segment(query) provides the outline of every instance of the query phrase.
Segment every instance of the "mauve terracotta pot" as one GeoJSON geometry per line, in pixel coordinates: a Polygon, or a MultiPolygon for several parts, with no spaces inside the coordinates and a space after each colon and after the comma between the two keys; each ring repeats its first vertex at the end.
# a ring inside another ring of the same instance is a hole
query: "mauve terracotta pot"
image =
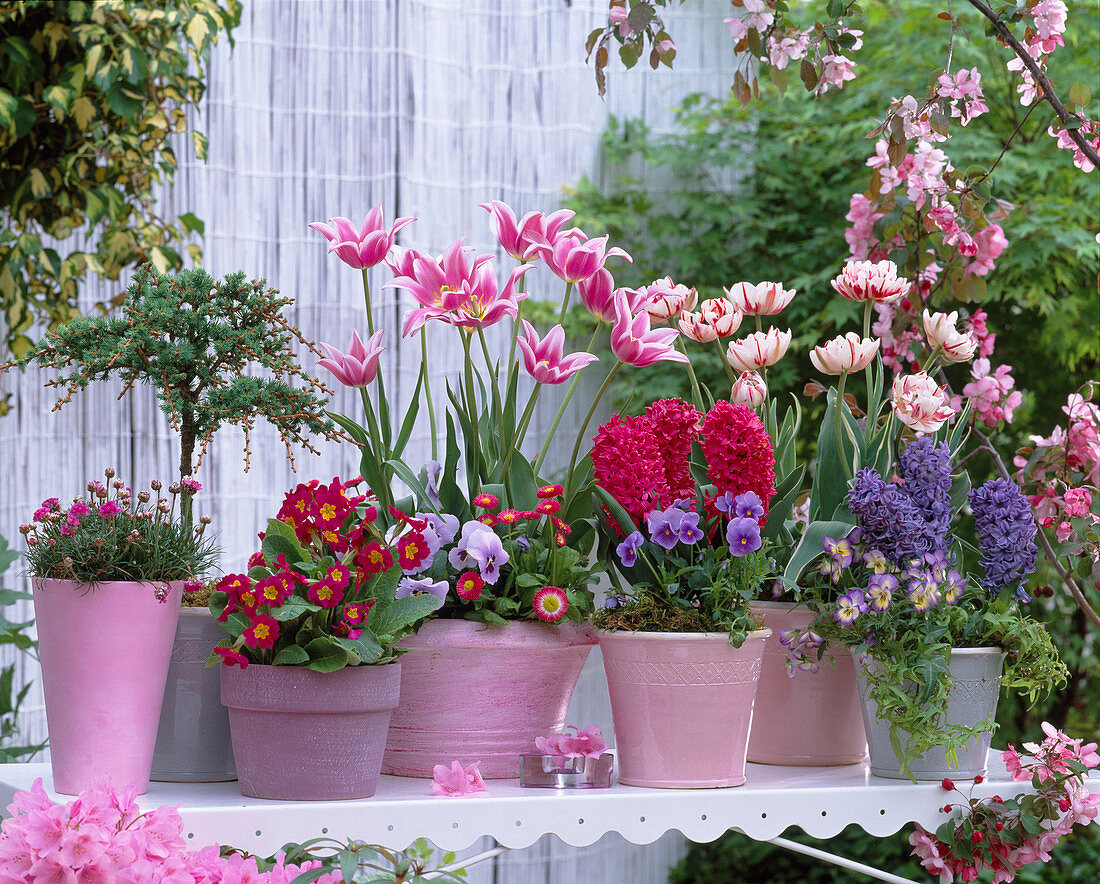
{"type": "Polygon", "coordinates": [[[398,646],[413,649],[402,657],[401,702],[392,718],[383,765],[385,774],[415,777],[432,777],[434,765],[459,760],[464,766],[478,760],[483,778],[513,778],[519,775],[519,754],[534,750],[534,737],[561,731],[572,693],[585,661],[597,638],[589,626],[572,623],[515,622],[502,626],[463,620],[430,620],[415,635],[401,640],[398,646]]]}
{"type": "Polygon", "coordinates": [[[140,793],[147,791],[158,722],[180,606],[184,582],[148,583],[125,581],[100,583],[93,586],[69,581],[35,578],[32,585],[55,792],[76,795],[102,776],[119,788],[135,783],[140,793]],[[156,596],[156,590],[168,590],[162,602],[156,596]]]}
{"type": "Polygon", "coordinates": [[[398,701],[402,665],[398,662],[384,665],[347,667],[325,674],[302,667],[250,664],[244,669],[221,666],[221,702],[228,708],[234,757],[241,793],[250,797],[296,801],[353,799],[371,797],[376,789],[389,720],[398,701]]]}
{"type": "Polygon", "coordinates": [[[849,650],[836,644],[830,646],[834,663],[824,662],[817,673],[796,670],[789,676],[786,667],[787,649],[779,643],[780,629],[806,629],[814,618],[814,613],[805,607],[796,607],[793,603],[753,602],[752,608],[773,632],[766,641],[748,749],[748,762],[797,766],[828,766],[858,763],[867,755],[867,743],[854,660],[849,650]]]}
{"type": "Polygon", "coordinates": [[[746,752],[767,630],[755,630],[738,649],[732,646],[726,633],[675,633],[604,631],[598,633],[610,695],[620,782],[627,785],[674,788],[706,788],[736,786],[745,783],[746,752]]]}

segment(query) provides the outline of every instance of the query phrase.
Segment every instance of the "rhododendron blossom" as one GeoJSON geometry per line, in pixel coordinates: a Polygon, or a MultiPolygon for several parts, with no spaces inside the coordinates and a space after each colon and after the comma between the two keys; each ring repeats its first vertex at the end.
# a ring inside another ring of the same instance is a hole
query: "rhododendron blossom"
{"type": "Polygon", "coordinates": [[[607,745],[602,736],[602,731],[598,725],[593,724],[582,728],[572,725],[567,725],[562,733],[536,737],[535,744],[539,752],[545,755],[569,757],[587,757],[598,758],[606,751],[607,745]]]}
{"type": "Polygon", "coordinates": [[[1022,401],[1022,395],[1018,390],[1014,390],[1014,380],[1009,373],[1013,369],[1008,365],[1001,365],[993,372],[988,359],[978,358],[972,366],[972,381],[963,386],[963,395],[970,398],[972,408],[987,427],[993,427],[1002,421],[1011,422],[1014,410],[1022,401]]]}

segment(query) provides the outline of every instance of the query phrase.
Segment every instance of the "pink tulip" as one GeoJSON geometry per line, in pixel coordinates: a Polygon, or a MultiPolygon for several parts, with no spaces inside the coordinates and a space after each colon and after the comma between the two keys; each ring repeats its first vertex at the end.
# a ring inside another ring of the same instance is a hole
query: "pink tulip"
{"type": "Polygon", "coordinates": [[[732,385],[730,400],[733,404],[742,404],[754,408],[758,407],[766,400],[767,388],[760,374],[754,371],[743,371],[736,382],[732,385]]]}
{"type": "Polygon", "coordinates": [[[459,761],[453,760],[449,768],[441,764],[433,766],[433,780],[429,786],[433,794],[440,797],[458,797],[479,792],[486,791],[487,787],[479,771],[479,762],[475,762],[467,767],[463,767],[459,761]]]}
{"type": "Polygon", "coordinates": [[[494,200],[479,206],[490,213],[490,224],[494,234],[507,253],[518,261],[526,262],[538,257],[538,246],[555,242],[562,226],[576,214],[572,210],[563,209],[546,216],[539,212],[530,212],[517,221],[515,214],[504,202],[494,200]]]}
{"type": "Polygon", "coordinates": [[[650,315],[643,309],[636,316],[632,314],[629,300],[625,292],[621,290],[615,294],[616,316],[611,330],[610,339],[612,352],[621,362],[640,367],[648,366],[660,361],[689,362],[687,356],[674,349],[673,342],[679,334],[675,329],[650,330],[650,315]]]}
{"type": "Polygon", "coordinates": [[[351,343],[347,354],[325,343],[320,344],[328,358],[319,360],[318,364],[329,370],[341,384],[352,387],[364,387],[373,382],[377,374],[379,358],[384,349],[380,344],[384,332],[380,329],[368,339],[366,345],[362,342],[356,330],[353,330],[351,343]]]}
{"type": "Polygon", "coordinates": [[[978,342],[971,333],[962,333],[957,330],[958,311],[953,311],[949,314],[941,313],[930,313],[926,308],[922,315],[924,328],[931,349],[940,348],[944,359],[951,364],[969,361],[978,349],[978,342]]]}
{"type": "Polygon", "coordinates": [[[424,256],[416,250],[411,248],[404,248],[395,245],[385,260],[386,264],[396,277],[411,276],[415,273],[415,261],[424,256]]]}
{"type": "Polygon", "coordinates": [[[701,312],[704,320],[714,327],[719,337],[727,337],[735,333],[740,326],[743,316],[727,299],[716,298],[703,302],[701,312]]]}
{"type": "Polygon", "coordinates": [[[697,300],[696,289],[674,282],[667,276],[651,283],[645,290],[646,304],[645,308],[654,324],[663,324],[671,317],[693,309],[697,300]]]}
{"type": "Polygon", "coordinates": [[[523,319],[524,336],[517,336],[516,342],[523,354],[525,368],[537,383],[558,385],[568,379],[594,361],[598,361],[598,356],[585,352],[574,353],[563,357],[565,334],[561,325],[555,325],[541,341],[532,325],[523,319]]]}
{"type": "Polygon", "coordinates": [[[894,414],[907,426],[922,434],[935,432],[951,417],[957,412],[949,406],[945,386],[940,386],[923,371],[915,374],[895,378],[892,386],[891,397],[894,414]]]}
{"type": "Polygon", "coordinates": [[[633,261],[625,251],[616,247],[607,250],[608,236],[587,240],[581,231],[575,230],[558,237],[554,243],[545,243],[537,245],[537,250],[551,270],[561,279],[570,283],[577,283],[594,275],[604,264],[607,258],[616,256],[625,258],[629,262],[633,261]]]}
{"type": "Polygon", "coordinates": [[[717,340],[718,336],[717,330],[703,318],[702,313],[688,312],[683,312],[678,322],[678,326],[681,333],[690,339],[699,343],[707,343],[717,340]]]}
{"type": "Polygon", "coordinates": [[[727,298],[736,310],[743,314],[752,315],[774,315],[782,311],[791,301],[798,291],[784,289],[782,284],[777,282],[762,282],[755,285],[745,282],[739,282],[729,288],[723,288],[727,298]]]}
{"type": "Polygon", "coordinates": [[[396,234],[416,218],[398,218],[388,233],[384,226],[382,206],[378,205],[369,210],[358,230],[349,219],[342,217],[331,218],[329,224],[318,222],[309,223],[309,227],[321,233],[330,241],[329,253],[335,253],[343,262],[356,269],[364,269],[373,267],[382,262],[393,245],[396,234]]]}
{"type": "Polygon", "coordinates": [[[613,322],[615,318],[615,297],[620,291],[626,294],[633,315],[645,300],[644,292],[624,287],[616,289],[613,277],[606,267],[602,267],[592,276],[577,283],[577,289],[583,306],[595,317],[607,322],[613,322]]]}
{"type": "Polygon", "coordinates": [[[834,289],[847,299],[860,302],[871,301],[882,303],[894,303],[910,290],[910,282],[905,278],[897,276],[897,267],[892,261],[884,260],[879,262],[859,261],[846,264],[842,273],[831,282],[834,289]]]}
{"type": "Polygon", "coordinates": [[[784,356],[789,346],[792,335],[791,331],[781,332],[773,327],[766,332],[760,331],[751,334],[745,338],[730,342],[728,347],[727,358],[733,368],[739,371],[752,371],[775,364],[784,356]]]}
{"type": "Polygon", "coordinates": [[[810,360],[817,370],[825,374],[836,375],[858,371],[867,367],[877,354],[880,344],[878,339],[862,339],[854,332],[850,332],[843,336],[839,336],[821,345],[814,347],[810,354],[810,360]]]}

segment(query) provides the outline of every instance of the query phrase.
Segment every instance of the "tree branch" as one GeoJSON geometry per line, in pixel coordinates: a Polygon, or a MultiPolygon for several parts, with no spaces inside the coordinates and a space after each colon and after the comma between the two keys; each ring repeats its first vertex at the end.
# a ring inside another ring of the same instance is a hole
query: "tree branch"
{"type": "Polygon", "coordinates": [[[1012,49],[1032,75],[1036,83],[1042,89],[1042,96],[1051,106],[1071,138],[1094,167],[1100,168],[1100,155],[1079,132],[1077,128],[1068,128],[1068,122],[1080,119],[1067,110],[1058,97],[1053,85],[1027,50],[995,12],[982,0],[967,0],[971,5],[990,21],[1004,42],[1012,49]]]}

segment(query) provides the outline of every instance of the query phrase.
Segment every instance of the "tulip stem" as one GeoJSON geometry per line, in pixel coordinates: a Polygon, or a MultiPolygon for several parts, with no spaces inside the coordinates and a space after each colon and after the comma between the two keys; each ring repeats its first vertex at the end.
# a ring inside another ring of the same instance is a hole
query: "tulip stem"
{"type": "Polygon", "coordinates": [[[691,383],[695,407],[701,412],[704,410],[700,387],[692,365],[682,338],[677,336],[676,343],[687,359],[686,366],[689,377],[691,383]]]}
{"type": "Polygon", "coordinates": [[[478,324],[477,331],[487,369],[492,379],[491,386],[493,409],[494,417],[498,427],[498,437],[502,445],[504,440],[503,412],[499,387],[499,374],[494,366],[482,326],[478,324]]]}
{"type": "Polygon", "coordinates": [[[842,372],[839,377],[835,406],[836,410],[836,426],[835,431],[837,448],[846,478],[850,481],[853,477],[850,466],[847,461],[844,450],[842,433],[843,429],[843,417],[842,410],[845,406],[844,397],[844,389],[847,376],[847,372],[842,372]]]}
{"type": "Polygon", "coordinates": [[[433,460],[437,460],[438,454],[437,425],[430,385],[429,361],[426,340],[426,326],[421,326],[420,335],[422,362],[422,370],[424,374],[424,393],[428,412],[431,438],[431,455],[433,460]]]}
{"type": "Polygon", "coordinates": [[[563,299],[562,306],[559,318],[559,324],[564,326],[564,323],[570,299],[574,284],[568,281],[563,299]]]}
{"type": "Polygon", "coordinates": [[[362,272],[365,308],[368,328],[368,334],[372,336],[375,332],[373,320],[372,305],[369,286],[368,273],[367,269],[363,267],[362,272]]]}
{"type": "MultiPolygon", "coordinates": [[[[508,369],[505,390],[510,390],[513,376],[518,369],[515,357],[518,333],[522,323],[522,317],[524,302],[520,299],[517,309],[517,315],[513,322],[508,361],[508,369]]],[[[525,276],[520,276],[517,285],[517,294],[525,293],[525,276]]]]}
{"type": "Polygon", "coordinates": [[[586,432],[587,427],[599,403],[615,375],[623,365],[623,361],[617,361],[608,374],[605,380],[594,398],[590,407],[583,421],[580,425],[566,474],[566,494],[565,499],[567,503],[571,502],[573,489],[571,487],[574,469],[577,461],[581,444],[586,432]]]}
{"type": "Polygon", "coordinates": [[[729,362],[726,353],[726,349],[723,345],[721,340],[717,338],[713,342],[719,354],[721,363],[732,385],[737,382],[737,376],[729,362]]]}
{"type": "MultiPolygon", "coordinates": [[[[873,385],[872,358],[872,362],[865,367],[866,389],[866,399],[868,406],[868,410],[867,419],[873,422],[874,418],[870,414],[870,410],[872,406],[871,400],[873,385]]],[[[871,316],[874,302],[870,300],[865,302],[863,322],[863,339],[867,340],[870,334],[871,316]]]]}
{"type": "MultiPolygon", "coordinates": [[[[579,383],[583,369],[575,374],[546,435],[533,468],[536,478],[549,449],[549,444],[552,439],[568,405],[579,383]]],[[[601,331],[601,327],[598,321],[596,327],[585,351],[590,353],[601,331]]]]}
{"type": "Polygon", "coordinates": [[[464,351],[464,386],[466,387],[467,427],[472,437],[467,439],[467,450],[471,457],[472,475],[467,475],[467,481],[472,497],[480,487],[481,479],[481,467],[480,460],[481,454],[479,434],[479,418],[474,390],[472,361],[470,349],[471,334],[467,331],[460,329],[460,338],[464,351]]]}
{"type": "MultiPolygon", "coordinates": [[[[513,435],[507,450],[504,454],[504,458],[502,466],[502,475],[506,481],[511,460],[514,451],[521,446],[526,433],[526,429],[543,385],[537,382],[535,388],[530,398],[513,435]]],[[[515,507],[517,502],[511,501],[510,503],[515,507]]]]}
{"type": "Polygon", "coordinates": [[[381,442],[379,424],[369,396],[368,387],[359,387],[366,415],[368,428],[371,439],[371,452],[381,487],[371,489],[382,505],[387,507],[391,501],[389,483],[385,470],[385,458],[381,450],[381,442]]]}

